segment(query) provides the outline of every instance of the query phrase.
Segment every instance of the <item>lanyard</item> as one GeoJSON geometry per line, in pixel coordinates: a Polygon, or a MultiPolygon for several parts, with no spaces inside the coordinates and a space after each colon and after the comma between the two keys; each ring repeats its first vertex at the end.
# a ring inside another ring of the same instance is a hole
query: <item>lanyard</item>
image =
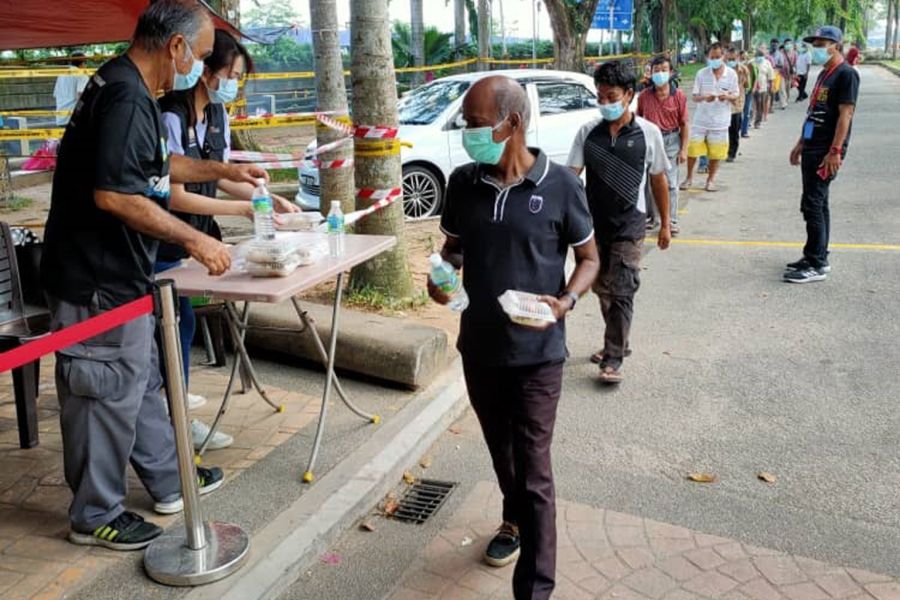
{"type": "Polygon", "coordinates": [[[844,61],[843,57],[840,57],[832,67],[820,74],[812,93],[808,112],[811,112],[817,101],[819,90],[826,79],[832,75],[832,74],[844,61]]]}

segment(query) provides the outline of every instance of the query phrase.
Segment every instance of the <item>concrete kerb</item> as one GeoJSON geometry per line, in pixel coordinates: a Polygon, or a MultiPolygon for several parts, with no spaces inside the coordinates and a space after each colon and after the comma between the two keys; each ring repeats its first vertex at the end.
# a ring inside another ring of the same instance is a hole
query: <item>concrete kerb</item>
{"type": "Polygon", "coordinates": [[[896,76],[900,77],[900,69],[896,68],[891,65],[881,62],[868,62],[864,64],[872,64],[877,65],[887,70],[896,76]]]}
{"type": "Polygon", "coordinates": [[[458,357],[437,381],[422,392],[366,442],[314,484],[312,488],[252,537],[249,563],[236,574],[222,581],[192,590],[185,598],[192,600],[265,600],[278,598],[297,578],[303,570],[320,556],[343,532],[366,514],[389,491],[395,487],[405,469],[429,447],[448,426],[460,416],[467,406],[461,361],[458,357]]]}

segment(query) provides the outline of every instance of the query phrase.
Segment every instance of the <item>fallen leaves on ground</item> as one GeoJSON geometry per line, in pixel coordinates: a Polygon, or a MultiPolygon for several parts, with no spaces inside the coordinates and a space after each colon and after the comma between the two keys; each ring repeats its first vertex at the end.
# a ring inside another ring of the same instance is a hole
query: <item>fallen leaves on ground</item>
{"type": "Polygon", "coordinates": [[[771,484],[776,482],[777,480],[776,476],[768,472],[762,471],[757,474],[758,479],[767,483],[771,484]]]}
{"type": "Polygon", "coordinates": [[[448,429],[448,430],[451,434],[458,435],[461,433],[461,428],[457,426],[453,426],[448,429]]]}
{"type": "Polygon", "coordinates": [[[397,511],[399,507],[399,503],[396,495],[394,492],[390,492],[386,497],[384,502],[382,505],[382,510],[386,515],[391,516],[397,511]]]}
{"type": "Polygon", "coordinates": [[[428,469],[432,465],[433,459],[429,456],[424,456],[420,461],[419,465],[424,469],[428,469]]]}
{"type": "Polygon", "coordinates": [[[461,542],[461,546],[465,547],[471,545],[474,541],[471,537],[465,536],[461,542]]]}
{"type": "Polygon", "coordinates": [[[687,477],[689,480],[698,483],[711,483],[716,482],[718,478],[715,474],[707,473],[690,473],[687,477]]]}
{"type": "Polygon", "coordinates": [[[374,532],[376,529],[374,525],[369,521],[365,521],[360,525],[360,529],[367,532],[374,532]]]}
{"type": "Polygon", "coordinates": [[[410,485],[414,484],[416,480],[416,477],[409,472],[408,471],[403,473],[403,478],[404,482],[410,485]]]}

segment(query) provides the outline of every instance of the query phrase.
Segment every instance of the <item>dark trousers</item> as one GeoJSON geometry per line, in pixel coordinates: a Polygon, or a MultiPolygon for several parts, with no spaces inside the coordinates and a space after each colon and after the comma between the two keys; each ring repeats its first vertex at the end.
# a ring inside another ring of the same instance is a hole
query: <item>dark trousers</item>
{"type": "Polygon", "coordinates": [[[623,361],[628,344],[634,309],[634,297],[640,286],[640,262],[642,254],[643,239],[638,240],[624,240],[607,243],[601,242],[599,249],[601,265],[599,274],[593,286],[594,292],[598,295],[605,324],[604,345],[603,351],[605,364],[619,369],[623,361]]]}
{"type": "Polygon", "coordinates": [[[503,496],[503,519],[519,526],[521,551],[513,576],[513,589],[515,600],[547,600],[555,587],[556,548],[556,518],[555,495],[550,452],[558,401],[561,394],[563,363],[547,364],[525,367],[487,367],[465,359],[464,368],[470,401],[479,420],[503,496]]]}
{"type": "Polygon", "coordinates": [[[751,110],[753,103],[753,93],[749,91],[745,93],[745,99],[742,113],[741,130],[741,136],[747,136],[749,132],[751,112],[751,110]]]}
{"type": "Polygon", "coordinates": [[[729,130],[729,149],[728,156],[732,159],[736,158],[739,149],[742,120],[742,115],[740,112],[732,114],[729,130]]]}
{"type": "Polygon", "coordinates": [[[801,199],[801,211],[806,222],[807,240],[803,250],[804,256],[812,265],[819,268],[827,264],[830,233],[829,189],[832,178],[824,180],[817,174],[820,164],[827,154],[820,153],[803,153],[801,165],[803,192],[801,199]]]}
{"type": "Polygon", "coordinates": [[[807,99],[808,95],[806,91],[808,80],[808,75],[798,75],[798,87],[799,95],[797,100],[800,101],[807,99]]]}
{"type": "Polygon", "coordinates": [[[753,99],[754,127],[759,128],[764,118],[766,109],[766,104],[770,94],[767,92],[753,92],[753,99]]]}

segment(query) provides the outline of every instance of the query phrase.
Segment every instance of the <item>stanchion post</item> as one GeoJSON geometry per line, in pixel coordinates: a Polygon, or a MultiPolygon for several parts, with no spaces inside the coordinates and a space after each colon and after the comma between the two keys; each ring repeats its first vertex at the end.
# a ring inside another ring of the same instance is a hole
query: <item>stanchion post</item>
{"type": "Polygon", "coordinates": [[[184,506],[185,520],[184,531],[166,532],[147,547],[144,557],[145,569],[151,578],[163,584],[178,586],[193,586],[212,582],[223,578],[238,570],[248,556],[249,538],[240,527],[228,523],[204,522],[199,501],[198,481],[193,458],[193,448],[185,405],[185,390],[176,311],[176,291],[172,280],[159,281],[156,303],[166,378],[166,387],[174,431],[184,506]]]}

